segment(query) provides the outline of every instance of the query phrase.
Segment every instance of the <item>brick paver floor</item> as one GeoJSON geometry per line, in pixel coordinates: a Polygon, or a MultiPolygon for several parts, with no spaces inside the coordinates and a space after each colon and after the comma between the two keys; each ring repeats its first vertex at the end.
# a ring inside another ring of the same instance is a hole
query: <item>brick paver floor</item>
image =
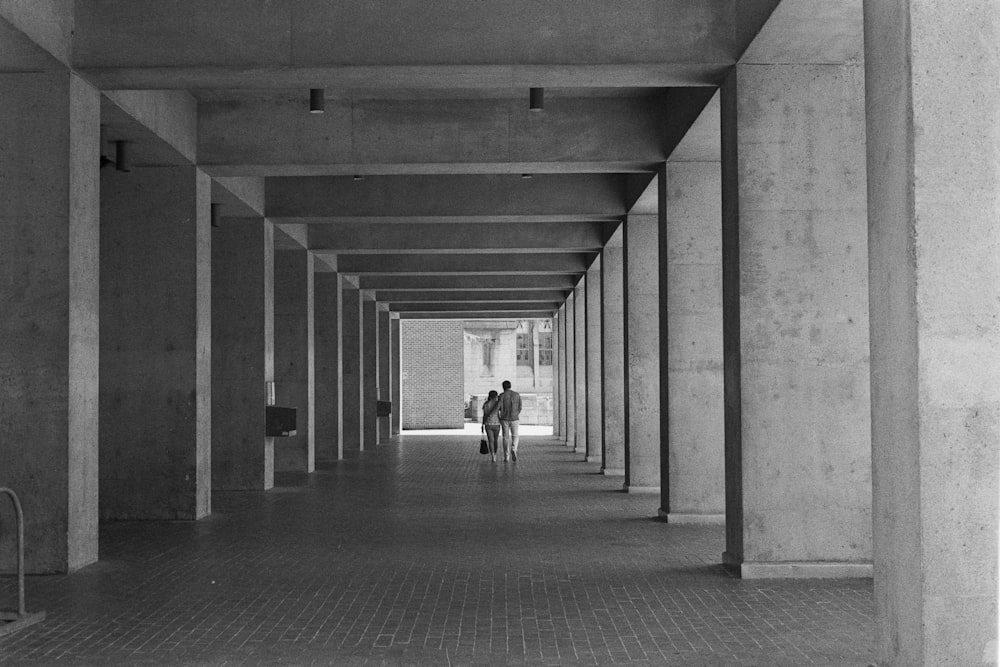
{"type": "MultiPolygon", "coordinates": [[[[622,478],[607,477],[550,437],[522,438],[518,463],[494,464],[478,453],[478,436],[406,435],[394,442],[306,475],[280,475],[272,492],[215,493],[213,515],[199,522],[131,522],[103,525],[100,534],[100,562],[71,575],[28,578],[28,609],[47,612],[46,621],[0,640],[0,664],[94,665],[869,665],[872,660],[872,587],[870,581],[745,581],[729,576],[719,564],[724,545],[723,528],[664,524],[656,519],[657,497],[621,493],[622,478]]],[[[15,596],[10,577],[0,583],[4,609],[15,596]]]]}

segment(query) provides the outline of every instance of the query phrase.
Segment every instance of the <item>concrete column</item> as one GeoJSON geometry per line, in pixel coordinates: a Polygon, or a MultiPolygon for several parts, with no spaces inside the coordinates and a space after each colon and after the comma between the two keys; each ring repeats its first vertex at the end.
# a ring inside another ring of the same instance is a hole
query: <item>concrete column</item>
{"type": "Polygon", "coordinates": [[[362,349],[361,326],[362,316],[361,293],[355,284],[345,279],[342,284],[343,307],[342,314],[342,351],[343,373],[342,398],[343,453],[363,451],[364,447],[362,424],[362,373],[361,369],[362,349]]]}
{"type": "Polygon", "coordinates": [[[723,257],[727,543],[724,561],[747,577],[828,576],[871,575],[871,460],[863,71],[861,66],[811,65],[739,65],[722,87],[723,257]]]}
{"type": "Polygon", "coordinates": [[[958,665],[997,663],[998,533],[998,443],[1000,439],[1000,144],[997,121],[1000,116],[1000,5],[994,1],[966,0],[950,3],[865,1],[869,263],[871,308],[872,417],[874,510],[875,634],[879,665],[958,665]]]}
{"type": "Polygon", "coordinates": [[[565,341],[567,312],[565,302],[557,311],[558,321],[558,327],[555,342],[555,356],[557,361],[556,384],[558,388],[558,394],[556,402],[557,410],[556,416],[559,429],[558,440],[565,442],[566,432],[566,345],[565,341]]]}
{"type": "Polygon", "coordinates": [[[586,458],[587,462],[602,462],[603,442],[603,416],[601,318],[602,320],[601,258],[597,257],[586,274],[586,373],[587,427],[586,458]]]}
{"type": "Polygon", "coordinates": [[[313,472],[315,468],[315,379],[314,310],[314,257],[309,251],[302,249],[290,250],[275,251],[275,376],[277,406],[297,407],[295,436],[277,438],[275,444],[275,471],[313,472]]]}
{"type": "Polygon", "coordinates": [[[657,215],[628,215],[623,237],[625,257],[625,333],[627,422],[625,460],[625,490],[631,493],[661,493],[660,449],[661,445],[660,325],[659,252],[659,220],[657,215]]]}
{"type": "Polygon", "coordinates": [[[576,433],[575,372],[576,368],[575,335],[575,314],[576,300],[575,292],[568,296],[565,305],[566,313],[564,338],[565,342],[565,351],[564,358],[566,367],[565,380],[565,421],[566,447],[575,448],[576,433]]]}
{"type": "MultiPolygon", "coordinates": [[[[722,341],[721,174],[719,161],[703,162],[668,162],[666,166],[667,310],[669,321],[668,360],[668,390],[669,496],[665,505],[670,523],[725,523],[724,421],[722,341]]],[[[718,105],[712,110],[718,119],[718,105]]]]}
{"type": "MultiPolygon", "coordinates": [[[[391,390],[392,358],[390,344],[390,315],[387,304],[378,304],[377,318],[378,332],[378,400],[385,401],[391,401],[391,390]]],[[[379,442],[388,442],[391,437],[391,431],[390,416],[378,417],[378,426],[379,442]]]]}
{"type": "Polygon", "coordinates": [[[392,435],[399,435],[402,431],[401,380],[401,327],[398,313],[391,313],[390,327],[391,389],[392,413],[390,418],[392,435]]]}
{"type": "MultiPolygon", "coordinates": [[[[100,94],[81,79],[66,72],[0,74],[0,230],[0,263],[6,287],[0,291],[0,402],[4,407],[0,421],[0,461],[2,484],[18,493],[25,513],[26,564],[29,573],[69,572],[98,560],[98,310],[99,182],[97,157],[99,148],[100,94]]],[[[15,572],[15,533],[5,529],[0,536],[0,572],[15,572]]],[[[0,499],[0,525],[15,526],[9,501],[0,499]]]]}
{"type": "Polygon", "coordinates": [[[624,284],[623,242],[624,226],[620,226],[606,244],[602,253],[601,269],[602,333],[602,389],[604,417],[602,473],[606,475],[625,476],[625,447],[627,424],[625,369],[624,284]]]}
{"type": "Polygon", "coordinates": [[[377,307],[373,292],[366,290],[362,293],[363,306],[362,315],[362,370],[362,424],[364,445],[364,449],[375,449],[379,440],[378,432],[379,424],[376,414],[376,402],[378,398],[378,326],[377,307]]]}
{"type": "Polygon", "coordinates": [[[587,440],[587,356],[586,321],[587,287],[585,274],[579,281],[575,290],[574,309],[574,359],[575,371],[574,376],[575,434],[573,447],[575,452],[586,456],[587,440]]]}
{"type": "Polygon", "coordinates": [[[554,314],[552,321],[553,327],[552,333],[553,341],[553,381],[552,385],[553,399],[553,435],[558,439],[561,433],[560,415],[561,411],[560,401],[561,399],[560,380],[559,382],[561,365],[559,354],[560,319],[561,309],[554,314]]]}
{"type": "Polygon", "coordinates": [[[127,173],[105,168],[101,177],[100,478],[100,511],[102,519],[198,519],[211,512],[211,257],[210,214],[211,178],[194,166],[139,168],[127,173]]]}
{"type": "Polygon", "coordinates": [[[223,218],[219,226],[212,229],[212,429],[211,462],[213,490],[259,490],[273,488],[274,458],[274,438],[265,436],[266,383],[274,380],[274,227],[264,218],[223,218]]]}
{"type": "Polygon", "coordinates": [[[315,341],[315,408],[316,461],[332,462],[343,458],[343,424],[341,419],[342,409],[341,405],[343,377],[342,354],[342,276],[335,272],[319,272],[314,275],[315,341]]]}

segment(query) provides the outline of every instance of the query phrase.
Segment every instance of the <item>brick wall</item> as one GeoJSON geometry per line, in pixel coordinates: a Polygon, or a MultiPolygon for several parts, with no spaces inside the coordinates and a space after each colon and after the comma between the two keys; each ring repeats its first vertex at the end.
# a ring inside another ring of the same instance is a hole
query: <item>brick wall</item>
{"type": "Polygon", "coordinates": [[[453,428],[461,429],[464,425],[464,365],[463,322],[459,320],[402,320],[400,325],[402,381],[402,429],[453,428]]]}

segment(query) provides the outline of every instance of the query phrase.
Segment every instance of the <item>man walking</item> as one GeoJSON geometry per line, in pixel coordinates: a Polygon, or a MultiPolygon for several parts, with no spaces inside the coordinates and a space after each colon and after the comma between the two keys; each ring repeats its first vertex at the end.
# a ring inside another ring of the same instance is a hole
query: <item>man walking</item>
{"type": "Polygon", "coordinates": [[[511,382],[507,380],[502,382],[503,393],[499,396],[500,405],[499,409],[504,453],[504,461],[508,461],[508,453],[512,461],[517,462],[517,449],[519,441],[518,432],[518,421],[521,408],[521,398],[519,394],[511,389],[511,382]]]}

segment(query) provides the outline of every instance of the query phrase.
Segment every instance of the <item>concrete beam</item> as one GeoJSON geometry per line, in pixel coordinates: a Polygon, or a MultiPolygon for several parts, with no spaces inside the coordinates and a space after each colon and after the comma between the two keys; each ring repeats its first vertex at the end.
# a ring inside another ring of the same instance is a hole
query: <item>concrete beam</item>
{"type": "MultiPolygon", "coordinates": [[[[399,314],[399,319],[459,319],[472,320],[477,319],[494,320],[498,319],[497,311],[468,311],[464,312],[412,312],[399,314]]],[[[525,311],[513,311],[503,312],[502,319],[545,319],[553,317],[554,311],[550,310],[527,310],[525,311]]]]}
{"type": "Polygon", "coordinates": [[[620,216],[625,213],[624,176],[608,174],[545,174],[526,179],[516,175],[387,176],[368,177],[360,181],[347,177],[276,177],[266,179],[266,215],[270,218],[306,217],[437,216],[538,215],[575,215],[582,219],[593,219],[589,216],[620,216]]]}
{"type": "Polygon", "coordinates": [[[741,58],[740,64],[839,64],[863,61],[863,17],[862,0],[841,0],[837,2],[822,2],[815,0],[781,0],[741,58]]]}
{"type": "Polygon", "coordinates": [[[74,3],[61,0],[0,0],[0,63],[8,65],[6,56],[16,54],[23,55],[31,55],[33,64],[46,64],[47,58],[43,60],[33,60],[40,49],[63,65],[69,65],[73,46],[74,26],[74,3]],[[28,42],[36,46],[31,47],[28,42]]]}
{"type": "Polygon", "coordinates": [[[476,300],[481,301],[560,302],[564,300],[568,292],[562,290],[532,289],[456,290],[428,290],[405,289],[401,290],[376,290],[375,297],[378,302],[407,303],[434,302],[448,302],[476,300]]]}
{"type": "Polygon", "coordinates": [[[442,290],[493,290],[501,288],[515,290],[571,290],[578,280],[578,276],[571,274],[505,275],[501,277],[474,272],[464,274],[436,275],[417,274],[413,275],[376,275],[366,274],[358,277],[361,289],[391,290],[399,289],[442,290]]]}
{"type": "Polygon", "coordinates": [[[563,77],[537,78],[537,68],[557,70],[566,63],[586,65],[654,63],[672,80],[705,79],[706,69],[732,63],[749,40],[735,23],[736,13],[731,0],[630,0],[627,11],[603,0],[554,0],[542,4],[529,0],[494,3],[441,2],[437,3],[373,3],[367,0],[346,0],[332,4],[324,0],[249,0],[237,3],[214,3],[209,13],[201,0],[134,0],[124,3],[77,0],[73,63],[91,76],[117,74],[117,82],[132,88],[153,87],[176,81],[180,87],[288,87],[342,84],[351,89],[371,85],[365,76],[338,81],[318,77],[290,84],[279,76],[284,68],[340,69],[347,63],[363,68],[385,65],[407,68],[434,65],[449,67],[488,63],[494,65],[486,77],[474,70],[460,79],[466,86],[488,77],[491,87],[555,86],[564,82],[563,77]],[[152,78],[148,69],[165,75],[172,69],[180,78],[152,78]]]}
{"type": "MultiPolygon", "coordinates": [[[[517,254],[451,254],[445,255],[363,254],[338,256],[339,270],[347,273],[411,274],[489,273],[508,274],[583,273],[597,253],[521,253],[517,254]]],[[[317,251],[316,256],[323,258],[330,254],[324,251],[317,251]]]]}
{"type": "Polygon", "coordinates": [[[518,223],[495,225],[445,223],[433,224],[386,224],[340,223],[309,227],[308,233],[309,248],[316,250],[335,250],[339,254],[379,251],[383,253],[420,251],[444,253],[457,251],[490,253],[502,250],[544,249],[570,251],[600,250],[618,223],[583,222],[542,224],[518,223]]]}
{"type": "Polygon", "coordinates": [[[548,310],[553,311],[558,308],[561,302],[528,302],[506,301],[484,301],[450,302],[399,303],[393,302],[388,305],[392,311],[401,313],[412,312],[450,312],[487,311],[495,313],[529,310],[548,310]]]}
{"type": "Polygon", "coordinates": [[[230,178],[213,178],[213,203],[219,203],[216,198],[228,200],[221,203],[247,208],[252,214],[242,213],[239,215],[253,215],[262,217],[264,209],[264,179],[253,177],[240,177],[230,178]]]}
{"type": "Polygon", "coordinates": [[[671,91],[668,104],[663,93],[637,96],[591,97],[547,96],[544,115],[530,112],[523,93],[512,99],[477,98],[345,99],[327,100],[324,114],[306,114],[306,91],[265,93],[257,91],[213,94],[212,100],[199,105],[199,161],[211,174],[304,174],[310,167],[328,170],[346,166],[348,174],[366,173],[368,165],[416,164],[481,165],[510,164],[509,173],[533,173],[542,169],[576,171],[585,166],[609,162],[627,169],[646,169],[665,158],[672,134],[670,118],[684,115],[686,106],[703,106],[702,98],[711,90],[691,89],[671,91]]]}
{"type": "MultiPolygon", "coordinates": [[[[156,91],[116,90],[103,93],[106,99],[136,122],[146,128],[183,158],[188,163],[194,164],[197,160],[198,110],[196,100],[186,91],[156,91]]],[[[107,105],[102,105],[102,123],[106,125],[113,122],[109,116],[107,105]]]]}

